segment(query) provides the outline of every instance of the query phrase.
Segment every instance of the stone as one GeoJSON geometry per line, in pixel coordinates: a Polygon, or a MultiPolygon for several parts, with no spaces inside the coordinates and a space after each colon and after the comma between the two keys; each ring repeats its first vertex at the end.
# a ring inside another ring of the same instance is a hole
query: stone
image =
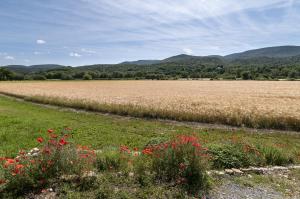
{"type": "Polygon", "coordinates": [[[231,175],[234,173],[232,169],[225,169],[225,173],[231,175]]]}
{"type": "Polygon", "coordinates": [[[223,171],[216,171],[216,174],[219,175],[225,175],[225,172],[223,171]]]}
{"type": "Polygon", "coordinates": [[[238,169],[234,168],[230,169],[232,170],[234,174],[239,174],[240,175],[244,173],[244,172],[238,169]]]}
{"type": "Polygon", "coordinates": [[[97,177],[97,176],[96,172],[92,171],[86,171],[88,172],[83,173],[82,177],[84,178],[89,177],[97,177]]]}
{"type": "Polygon", "coordinates": [[[131,171],[129,174],[129,177],[133,177],[134,175],[133,171],[132,173],[131,171]]]}
{"type": "Polygon", "coordinates": [[[300,169],[300,165],[293,165],[291,166],[287,167],[290,169],[300,169]]]}

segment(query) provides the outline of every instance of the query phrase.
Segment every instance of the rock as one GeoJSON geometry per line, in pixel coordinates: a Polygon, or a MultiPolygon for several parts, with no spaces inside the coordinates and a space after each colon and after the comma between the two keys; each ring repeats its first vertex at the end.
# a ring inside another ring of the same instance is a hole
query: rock
{"type": "Polygon", "coordinates": [[[300,169],[300,165],[294,165],[292,166],[287,167],[290,169],[300,169]]]}
{"type": "Polygon", "coordinates": [[[88,171],[84,173],[83,173],[82,177],[84,178],[91,177],[97,177],[97,176],[96,172],[92,171],[88,171]]]}
{"type": "Polygon", "coordinates": [[[64,181],[69,182],[75,181],[79,179],[79,176],[77,175],[63,175],[59,178],[64,181]]]}
{"type": "Polygon", "coordinates": [[[230,169],[232,170],[234,174],[236,174],[240,175],[244,173],[244,172],[238,169],[234,168],[230,169]]]}
{"type": "Polygon", "coordinates": [[[279,166],[275,166],[271,168],[274,170],[288,170],[288,168],[287,167],[279,166]]]}
{"type": "Polygon", "coordinates": [[[231,175],[234,173],[232,169],[225,169],[225,173],[231,175]]]}
{"type": "Polygon", "coordinates": [[[134,173],[132,172],[130,172],[129,175],[129,177],[134,177],[134,173]]]}
{"type": "Polygon", "coordinates": [[[101,150],[95,150],[95,153],[98,154],[103,153],[103,151],[101,150]]]}
{"type": "Polygon", "coordinates": [[[53,189],[51,188],[48,189],[49,192],[53,192],[53,189]]]}
{"type": "Polygon", "coordinates": [[[225,172],[223,171],[216,171],[216,174],[221,175],[225,175],[225,172]]]}

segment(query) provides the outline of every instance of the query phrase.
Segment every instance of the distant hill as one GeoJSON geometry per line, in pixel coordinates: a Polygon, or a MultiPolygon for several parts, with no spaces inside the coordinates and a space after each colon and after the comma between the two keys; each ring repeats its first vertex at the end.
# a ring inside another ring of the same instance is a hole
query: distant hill
{"type": "Polygon", "coordinates": [[[300,79],[300,46],[278,46],[258,49],[232,54],[225,56],[214,55],[208,56],[195,56],[182,54],[159,60],[147,60],[129,61],[118,64],[101,64],[87,65],[75,67],[69,67],[53,64],[27,66],[17,65],[4,66],[4,68],[16,73],[14,78],[19,80],[23,78],[28,79],[62,79],[66,80],[73,79],[167,79],[190,78],[234,79],[254,79],[258,80],[291,79],[300,79]]]}
{"type": "Polygon", "coordinates": [[[128,61],[120,63],[120,64],[129,65],[149,65],[156,64],[160,62],[160,60],[139,60],[137,61],[128,61]]]}
{"type": "Polygon", "coordinates": [[[11,65],[5,66],[3,67],[14,72],[19,73],[27,74],[28,73],[41,72],[56,69],[60,68],[64,68],[65,66],[54,64],[45,64],[41,65],[33,65],[29,66],[21,65],[11,65]]]}
{"type": "Polygon", "coordinates": [[[277,47],[271,47],[256,49],[243,52],[239,53],[236,53],[225,56],[226,59],[234,60],[235,59],[242,59],[257,58],[261,57],[278,58],[290,57],[300,55],[300,46],[279,46],[277,47]]]}

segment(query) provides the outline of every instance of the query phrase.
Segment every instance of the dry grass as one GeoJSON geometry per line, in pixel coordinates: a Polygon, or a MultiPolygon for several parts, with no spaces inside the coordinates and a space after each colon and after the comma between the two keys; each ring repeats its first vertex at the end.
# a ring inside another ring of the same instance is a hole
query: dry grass
{"type": "Polygon", "coordinates": [[[26,99],[46,103],[74,107],[97,111],[110,112],[125,115],[129,115],[145,117],[155,117],[182,120],[219,123],[260,128],[271,128],[300,130],[300,82],[262,81],[87,81],[60,81],[56,82],[0,82],[0,92],[27,97],[26,99]]]}

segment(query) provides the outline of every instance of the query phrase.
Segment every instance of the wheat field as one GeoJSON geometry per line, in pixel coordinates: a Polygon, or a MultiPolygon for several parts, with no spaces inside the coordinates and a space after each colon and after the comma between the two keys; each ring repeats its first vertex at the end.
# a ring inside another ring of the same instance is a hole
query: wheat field
{"type": "Polygon", "coordinates": [[[0,92],[3,93],[25,97],[28,99],[45,103],[81,108],[97,111],[110,112],[125,115],[141,116],[170,119],[203,122],[209,122],[261,128],[272,128],[300,130],[300,82],[284,81],[56,81],[48,81],[44,82],[0,82],[0,92]]]}

